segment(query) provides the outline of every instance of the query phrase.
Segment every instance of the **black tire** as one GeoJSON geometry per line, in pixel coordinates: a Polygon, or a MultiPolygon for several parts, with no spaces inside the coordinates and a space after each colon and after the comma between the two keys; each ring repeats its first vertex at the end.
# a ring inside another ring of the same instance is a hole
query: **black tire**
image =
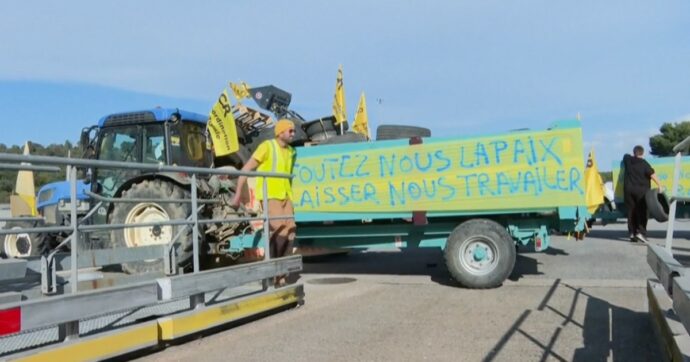
{"type": "Polygon", "coordinates": [[[295,134],[292,142],[291,143],[292,146],[300,146],[302,145],[309,140],[309,138],[305,131],[303,126],[304,122],[300,120],[296,119],[292,119],[292,120],[295,125],[295,134]]]}
{"type": "Polygon", "coordinates": [[[236,123],[236,131],[239,143],[241,144],[245,144],[248,142],[248,138],[246,133],[245,131],[240,125],[236,123]]]}
{"type": "Polygon", "coordinates": [[[303,127],[308,137],[311,141],[322,141],[329,138],[336,136],[340,127],[335,125],[335,117],[326,117],[304,123],[303,127]]]}
{"type": "Polygon", "coordinates": [[[658,189],[649,189],[645,195],[645,200],[649,214],[654,219],[659,222],[664,222],[668,221],[669,205],[668,199],[666,198],[665,194],[658,192],[658,189]]]}
{"type": "Polygon", "coordinates": [[[327,131],[321,133],[315,134],[310,137],[310,141],[314,142],[318,142],[322,143],[329,139],[337,137],[338,135],[336,131],[327,131]]]}
{"type": "Polygon", "coordinates": [[[241,169],[251,156],[251,154],[246,145],[240,145],[238,151],[226,156],[215,157],[214,162],[214,166],[216,167],[231,166],[237,169],[241,169]]]}
{"type": "MultiPolygon", "coordinates": [[[[275,131],[274,127],[271,127],[262,129],[258,132],[253,134],[250,143],[247,147],[250,155],[258,148],[260,144],[267,140],[275,139],[275,131]]],[[[293,146],[299,146],[304,144],[308,139],[307,135],[306,135],[301,127],[297,126],[297,122],[296,121],[295,131],[295,135],[291,144],[293,146]]]]}
{"type": "Polygon", "coordinates": [[[335,131],[335,121],[333,117],[329,117],[325,118],[322,118],[315,120],[303,123],[302,127],[305,131],[308,137],[321,133],[329,131],[335,131]]]}
{"type": "Polygon", "coordinates": [[[275,137],[274,132],[274,127],[264,128],[259,131],[252,134],[251,137],[251,142],[249,145],[248,149],[250,153],[254,152],[263,141],[269,140],[275,137]]]}
{"type": "Polygon", "coordinates": [[[377,127],[377,131],[376,140],[408,139],[414,137],[430,137],[431,133],[430,129],[422,127],[402,125],[381,125],[377,127]]]}
{"type": "Polygon", "coordinates": [[[321,144],[338,144],[347,143],[366,142],[366,137],[358,133],[351,132],[347,132],[342,135],[338,135],[324,140],[321,144]]]}
{"type": "MultiPolygon", "coordinates": [[[[0,257],[5,258],[18,258],[43,255],[48,252],[50,248],[50,239],[45,233],[25,232],[20,232],[16,234],[9,234],[2,236],[0,243],[0,257]]],[[[44,221],[8,221],[2,229],[9,230],[14,229],[18,230],[44,226],[44,221]]]]}
{"type": "Polygon", "coordinates": [[[494,221],[486,219],[472,219],[464,222],[454,229],[448,239],[444,252],[447,267],[452,277],[464,287],[480,289],[499,287],[512,272],[516,259],[515,244],[511,237],[503,226],[494,221]],[[483,257],[487,258],[486,262],[478,261],[476,257],[483,257]]]}
{"type": "MultiPolygon", "coordinates": [[[[129,224],[139,222],[171,220],[176,219],[186,219],[191,213],[190,203],[134,203],[120,202],[114,204],[109,221],[114,224],[129,224]]],[[[121,248],[168,243],[184,226],[180,225],[169,226],[116,229],[111,232],[110,243],[111,248],[121,248]],[[149,239],[145,241],[137,240],[143,234],[149,239]]],[[[161,180],[145,180],[132,186],[120,196],[124,199],[144,198],[149,199],[186,199],[190,198],[190,192],[175,184],[161,180]]],[[[192,227],[188,226],[178,240],[177,257],[177,265],[183,268],[189,268],[192,262],[192,231],[192,227]]],[[[142,261],[123,263],[121,268],[126,272],[132,274],[146,273],[163,270],[162,258],[150,261],[142,261]]],[[[204,247],[199,248],[203,251],[204,247]]]]}

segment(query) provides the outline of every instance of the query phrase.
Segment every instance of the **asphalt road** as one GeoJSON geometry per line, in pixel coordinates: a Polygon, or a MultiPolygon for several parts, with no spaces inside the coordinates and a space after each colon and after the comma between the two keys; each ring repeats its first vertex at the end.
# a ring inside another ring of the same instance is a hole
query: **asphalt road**
{"type": "MultiPolygon", "coordinates": [[[[250,361],[371,361],[391,360],[419,361],[423,360],[446,361],[652,361],[661,359],[648,315],[645,281],[653,275],[646,262],[646,248],[644,244],[628,242],[624,223],[595,227],[587,239],[580,241],[564,236],[553,236],[551,249],[543,254],[521,249],[514,273],[502,287],[490,290],[469,290],[458,287],[451,281],[439,250],[415,250],[395,252],[373,251],[323,259],[307,264],[299,280],[305,285],[306,303],[302,307],[282,312],[143,357],[145,361],[231,360],[250,361]]],[[[679,222],[676,243],[677,250],[690,250],[690,222],[679,222]]],[[[663,243],[666,226],[650,222],[650,242],[663,243]]]]}

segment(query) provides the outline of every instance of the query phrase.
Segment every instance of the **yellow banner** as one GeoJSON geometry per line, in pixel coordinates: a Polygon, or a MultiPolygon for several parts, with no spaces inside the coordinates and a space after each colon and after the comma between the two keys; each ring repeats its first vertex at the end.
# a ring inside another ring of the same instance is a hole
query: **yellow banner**
{"type": "Polygon", "coordinates": [[[336,120],[335,124],[337,125],[343,122],[347,121],[346,112],[345,96],[344,91],[343,75],[342,66],[340,66],[338,70],[333,104],[332,108],[334,116],[336,120]]]}
{"type": "Polygon", "coordinates": [[[300,212],[380,212],[435,211],[524,210],[534,208],[584,205],[583,154],[581,128],[533,132],[517,132],[494,136],[439,141],[427,144],[381,148],[377,142],[342,145],[332,153],[325,154],[317,148],[299,148],[294,171],[293,189],[295,207],[300,212]]]}
{"type": "Polygon", "coordinates": [[[210,117],[208,123],[208,128],[213,142],[214,150],[216,156],[223,156],[235,152],[239,149],[239,145],[236,127],[231,105],[228,96],[227,88],[222,93],[210,112],[210,117]]]}
{"type": "MultiPolygon", "coordinates": [[[[670,157],[649,158],[645,158],[653,168],[662,185],[666,190],[669,196],[671,196],[671,189],[673,184],[675,157],[669,156],[670,157]]],[[[686,197],[690,197],[690,156],[683,156],[681,159],[681,165],[680,176],[678,182],[678,190],[675,196],[686,197]]],[[[618,201],[622,202],[624,198],[623,190],[624,180],[623,182],[624,173],[621,172],[622,167],[621,162],[615,162],[612,169],[615,197],[618,201]]],[[[652,188],[656,188],[656,184],[651,182],[652,188]]]]}
{"type": "Polygon", "coordinates": [[[360,98],[359,103],[356,114],[354,119],[353,130],[355,132],[363,135],[370,139],[369,129],[368,122],[368,116],[366,106],[365,96],[362,91],[360,98]]]}
{"type": "Polygon", "coordinates": [[[593,214],[604,201],[604,196],[603,181],[598,169],[594,155],[594,150],[592,149],[589,154],[584,174],[585,184],[585,193],[586,203],[589,213],[593,214]]]}

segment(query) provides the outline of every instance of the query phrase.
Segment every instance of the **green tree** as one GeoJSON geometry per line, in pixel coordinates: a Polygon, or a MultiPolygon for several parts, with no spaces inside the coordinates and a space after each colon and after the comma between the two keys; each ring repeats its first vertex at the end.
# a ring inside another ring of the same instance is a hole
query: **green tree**
{"type": "Polygon", "coordinates": [[[650,154],[657,156],[670,156],[674,155],[673,150],[672,150],[674,146],[682,141],[690,135],[690,121],[683,121],[676,123],[664,123],[660,128],[660,134],[655,135],[650,138],[649,142],[651,150],[650,149],[650,154]]]}

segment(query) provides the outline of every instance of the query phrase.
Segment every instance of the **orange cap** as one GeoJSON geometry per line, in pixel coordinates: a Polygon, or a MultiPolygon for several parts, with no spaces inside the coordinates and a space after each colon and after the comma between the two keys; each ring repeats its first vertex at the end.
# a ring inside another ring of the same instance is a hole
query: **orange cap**
{"type": "Polygon", "coordinates": [[[285,119],[280,119],[276,124],[274,129],[275,131],[275,135],[277,136],[283,132],[295,128],[294,124],[291,120],[285,119]]]}

